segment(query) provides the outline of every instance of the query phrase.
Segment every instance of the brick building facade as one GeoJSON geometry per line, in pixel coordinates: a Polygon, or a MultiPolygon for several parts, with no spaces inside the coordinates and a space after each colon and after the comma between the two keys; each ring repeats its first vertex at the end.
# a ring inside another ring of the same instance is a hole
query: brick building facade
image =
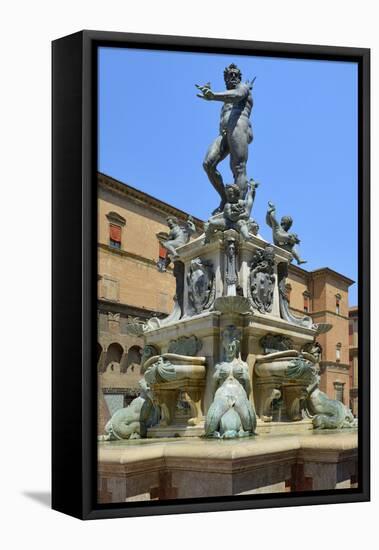
{"type": "MultiPolygon", "coordinates": [[[[187,219],[188,214],[143,192],[99,172],[98,177],[98,345],[99,401],[99,425],[103,426],[109,414],[130,402],[137,393],[140,374],[140,356],[143,343],[140,338],[126,335],[126,325],[129,317],[138,317],[146,319],[152,315],[163,316],[171,312],[175,287],[171,269],[164,273],[157,271],[156,262],[162,253],[156,234],[167,230],[166,217],[175,215],[182,223],[187,219]]],[[[331,397],[339,399],[349,406],[350,400],[350,386],[349,315],[348,290],[352,280],[327,267],[310,272],[291,264],[286,288],[293,312],[308,312],[317,323],[325,322],[333,325],[333,330],[317,338],[323,349],[321,364],[321,389],[331,397]]],[[[202,221],[194,218],[199,235],[202,231],[202,221]]]]}
{"type": "Polygon", "coordinates": [[[350,370],[349,347],[349,307],[348,294],[349,288],[354,281],[339,273],[328,268],[323,268],[312,271],[308,271],[291,264],[288,277],[287,290],[291,308],[296,312],[308,312],[316,323],[329,323],[333,326],[329,332],[319,335],[317,339],[322,348],[322,358],[320,363],[321,371],[321,378],[320,389],[325,392],[331,397],[343,401],[348,407],[350,402],[350,370]]]}
{"type": "MultiPolygon", "coordinates": [[[[141,338],[131,336],[126,333],[126,325],[129,317],[137,317],[147,319],[153,315],[164,316],[171,312],[175,290],[175,281],[170,268],[164,273],[157,271],[156,262],[161,252],[157,234],[168,229],[166,221],[167,216],[175,216],[182,222],[188,219],[188,214],[129,186],[102,174],[98,174],[98,333],[97,354],[99,382],[99,424],[103,425],[109,415],[119,408],[128,404],[138,393],[138,381],[140,377],[140,362],[143,343],[141,338]]],[[[193,219],[198,231],[202,230],[202,220],[193,219]]]]}

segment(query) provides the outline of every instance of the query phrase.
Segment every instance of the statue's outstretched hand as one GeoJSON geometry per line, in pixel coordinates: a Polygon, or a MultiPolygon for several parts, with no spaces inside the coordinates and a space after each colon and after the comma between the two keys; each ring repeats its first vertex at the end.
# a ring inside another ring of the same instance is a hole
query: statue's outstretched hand
{"type": "Polygon", "coordinates": [[[260,184],[252,178],[249,181],[248,185],[251,190],[253,191],[258,188],[260,184]]]}
{"type": "Polygon", "coordinates": [[[207,100],[211,100],[214,98],[214,94],[210,88],[210,83],[208,83],[202,86],[196,84],[195,87],[201,91],[201,94],[197,94],[197,97],[207,100]]]}
{"type": "Polygon", "coordinates": [[[300,244],[301,241],[300,240],[297,234],[293,233],[295,234],[292,234],[293,239],[295,243],[296,244],[300,244]]]}

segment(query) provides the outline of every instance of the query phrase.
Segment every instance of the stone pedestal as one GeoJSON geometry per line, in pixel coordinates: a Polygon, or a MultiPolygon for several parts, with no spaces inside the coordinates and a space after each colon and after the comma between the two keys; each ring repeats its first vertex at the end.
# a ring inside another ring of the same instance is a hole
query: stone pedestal
{"type": "Polygon", "coordinates": [[[205,379],[197,380],[186,379],[159,384],[151,386],[161,410],[161,419],[159,424],[148,429],[147,437],[185,437],[202,435],[204,431],[204,417],[202,404],[205,386],[205,379]],[[181,395],[184,403],[189,407],[188,415],[184,415],[178,409],[178,403],[181,395]]]}
{"type": "MultiPolygon", "coordinates": [[[[242,360],[247,361],[253,390],[250,398],[262,420],[271,420],[269,410],[276,391],[283,390],[283,383],[273,379],[272,384],[264,385],[254,374],[255,359],[265,353],[261,343],[262,337],[269,335],[289,340],[293,349],[298,353],[304,345],[313,341],[315,329],[294,324],[281,318],[278,279],[278,265],[288,262],[291,256],[287,251],[270,244],[258,237],[252,236],[252,241],[244,242],[236,231],[230,230],[219,234],[213,241],[204,245],[202,236],[178,248],[180,261],[184,267],[183,294],[181,298],[183,305],[183,316],[178,320],[166,319],[160,326],[152,327],[145,333],[146,344],[153,345],[160,354],[166,354],[175,342],[195,337],[199,342],[198,355],[206,357],[206,373],[204,385],[196,389],[185,388],[182,384],[152,388],[163,405],[163,418],[160,425],[149,430],[148,436],[187,435],[192,431],[172,419],[180,390],[186,392],[198,417],[197,425],[206,415],[214,396],[212,380],[215,365],[223,359],[222,337],[226,328],[232,325],[242,334],[240,345],[242,360]],[[252,270],[262,256],[264,261],[255,286],[252,285],[252,270]],[[269,247],[270,255],[266,261],[262,254],[269,247]],[[267,278],[264,269],[266,263],[271,266],[267,278]],[[178,429],[170,432],[167,424],[174,424],[178,429]],[[260,295],[260,284],[263,290],[260,295]]],[[[292,382],[287,384],[284,396],[286,416],[283,420],[301,421],[299,405],[303,387],[292,382]]]]}
{"type": "Polygon", "coordinates": [[[274,275],[275,279],[272,307],[270,313],[276,317],[280,317],[278,282],[278,264],[290,262],[292,254],[256,236],[251,235],[251,241],[243,241],[235,230],[230,230],[220,234],[211,242],[204,245],[202,236],[177,249],[184,266],[184,317],[190,316],[192,312],[188,297],[188,276],[190,272],[191,261],[197,257],[205,262],[209,262],[212,266],[215,279],[215,299],[224,296],[239,295],[249,299],[248,287],[250,268],[256,251],[263,251],[269,246],[273,248],[275,257],[274,275]],[[236,256],[235,263],[237,278],[235,289],[227,287],[233,287],[233,282],[228,286],[228,243],[232,240],[235,244],[235,252],[236,256]]]}

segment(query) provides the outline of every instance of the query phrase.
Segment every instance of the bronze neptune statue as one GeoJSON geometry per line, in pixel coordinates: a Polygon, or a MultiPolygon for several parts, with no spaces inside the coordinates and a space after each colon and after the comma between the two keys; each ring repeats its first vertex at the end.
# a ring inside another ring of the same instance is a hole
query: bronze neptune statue
{"type": "Polygon", "coordinates": [[[201,92],[198,97],[210,101],[219,101],[224,103],[221,111],[219,134],[210,146],[206,155],[203,166],[211,183],[220,196],[221,200],[220,204],[214,213],[223,211],[226,201],[225,188],[222,177],[216,166],[230,154],[230,164],[234,179],[234,183],[240,188],[242,198],[245,198],[248,186],[248,181],[246,173],[246,165],[248,158],[248,145],[253,141],[253,133],[249,118],[253,107],[253,101],[251,92],[254,80],[250,82],[241,83],[242,75],[240,70],[234,63],[224,69],[224,78],[227,90],[220,92],[212,92],[210,82],[202,86],[195,85],[201,92]]]}

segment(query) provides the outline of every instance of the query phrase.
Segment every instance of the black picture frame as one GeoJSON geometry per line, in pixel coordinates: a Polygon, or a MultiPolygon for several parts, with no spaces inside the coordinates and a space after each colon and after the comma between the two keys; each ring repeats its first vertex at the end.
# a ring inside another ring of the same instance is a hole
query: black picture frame
{"type": "Polygon", "coordinates": [[[106,32],[85,30],[52,42],[52,106],[53,254],[52,274],[53,278],[52,387],[52,508],[81,519],[90,519],[228,510],[368,501],[370,497],[370,246],[370,49],[171,36],[106,32]],[[359,163],[359,199],[358,203],[359,249],[359,462],[360,477],[357,490],[319,491],[246,497],[216,498],[101,505],[96,503],[96,393],[97,375],[92,368],[96,342],[96,264],[97,142],[97,50],[99,46],[153,49],[310,59],[353,61],[358,63],[359,99],[359,163]]]}

